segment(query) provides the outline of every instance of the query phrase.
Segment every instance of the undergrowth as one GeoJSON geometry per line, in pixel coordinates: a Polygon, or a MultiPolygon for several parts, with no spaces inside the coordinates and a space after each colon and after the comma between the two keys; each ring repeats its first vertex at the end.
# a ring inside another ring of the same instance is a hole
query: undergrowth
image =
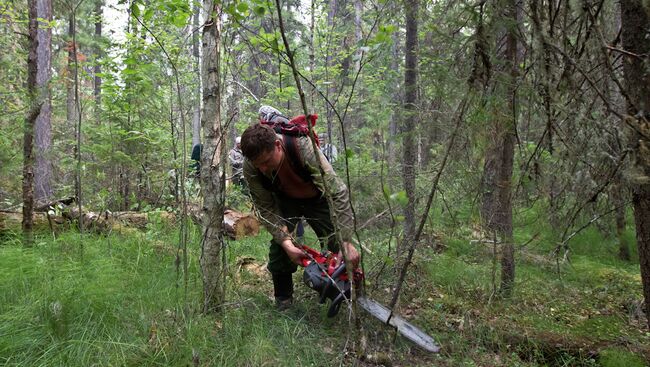
{"type": "MultiPolygon", "coordinates": [[[[570,261],[557,262],[548,252],[554,244],[542,242],[553,236],[549,231],[517,252],[516,290],[509,300],[498,295],[499,269],[492,260],[494,248],[490,243],[473,240],[471,227],[427,236],[417,251],[400,298],[398,313],[434,337],[443,347],[439,356],[426,354],[378,322],[364,315],[362,324],[367,343],[366,355],[355,355],[350,314],[345,308],[335,319],[328,319],[314,292],[302,285],[300,272],[295,275],[297,301],[291,311],[279,312],[273,307],[271,279],[265,269],[268,234],[227,242],[226,252],[228,261],[227,298],[221,315],[206,315],[201,312],[202,287],[198,259],[200,252],[198,231],[191,233],[188,262],[189,275],[187,285],[176,267],[178,231],[154,219],[146,230],[100,235],[65,232],[56,236],[39,234],[33,247],[24,249],[15,234],[4,233],[0,250],[0,364],[10,366],[326,366],[380,364],[402,366],[643,366],[648,363],[650,338],[640,306],[641,288],[638,265],[615,260],[615,240],[601,237],[596,230],[588,229],[572,240],[570,261]]],[[[367,251],[364,259],[368,295],[388,305],[396,277],[395,242],[386,238],[383,232],[373,231],[362,234],[367,251]]],[[[517,242],[524,242],[534,234],[519,230],[517,242]]],[[[312,232],[308,230],[307,243],[318,246],[312,232]]]]}

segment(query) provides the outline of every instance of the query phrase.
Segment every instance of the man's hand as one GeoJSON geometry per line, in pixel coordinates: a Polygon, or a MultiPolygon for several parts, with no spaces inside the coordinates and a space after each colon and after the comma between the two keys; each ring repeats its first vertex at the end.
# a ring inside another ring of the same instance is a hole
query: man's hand
{"type": "Polygon", "coordinates": [[[307,257],[304,251],[294,245],[291,239],[285,239],[281,245],[284,250],[287,254],[291,261],[296,264],[301,265],[301,260],[306,257],[307,257]]]}
{"type": "MultiPolygon", "coordinates": [[[[354,246],[349,242],[343,242],[342,245],[344,248],[347,260],[352,264],[355,269],[357,268],[360,260],[360,256],[358,252],[354,246]]],[[[342,251],[339,251],[339,259],[343,259],[343,256],[342,251]]]]}

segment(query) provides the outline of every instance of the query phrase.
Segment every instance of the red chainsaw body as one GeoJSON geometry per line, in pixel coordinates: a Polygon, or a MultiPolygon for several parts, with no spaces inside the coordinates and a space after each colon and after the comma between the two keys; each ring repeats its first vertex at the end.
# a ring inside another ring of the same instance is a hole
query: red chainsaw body
{"type": "MultiPolygon", "coordinates": [[[[306,245],[301,245],[301,248],[307,253],[308,257],[302,259],[302,266],[306,267],[313,262],[315,262],[323,268],[327,270],[327,275],[332,276],[336,271],[340,265],[339,259],[338,255],[329,251],[320,252],[306,245]]],[[[363,278],[363,272],[358,268],[353,271],[355,282],[360,282],[363,278]]],[[[348,281],[348,277],[347,272],[344,272],[337,278],[342,281],[348,281]]]]}

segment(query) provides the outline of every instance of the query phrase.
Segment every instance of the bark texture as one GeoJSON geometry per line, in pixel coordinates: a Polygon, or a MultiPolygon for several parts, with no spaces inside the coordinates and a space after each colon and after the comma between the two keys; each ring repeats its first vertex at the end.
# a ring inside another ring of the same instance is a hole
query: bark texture
{"type": "Polygon", "coordinates": [[[52,196],[50,187],[51,168],[48,155],[51,142],[51,129],[50,124],[51,108],[49,87],[51,55],[51,29],[48,24],[43,24],[43,20],[52,20],[52,9],[50,0],[28,0],[29,16],[28,34],[29,42],[27,84],[29,104],[24,126],[23,157],[23,217],[22,226],[26,245],[30,245],[32,241],[33,213],[35,200],[45,200],[52,196]]]}
{"type": "Polygon", "coordinates": [[[102,84],[100,59],[102,55],[102,52],[100,44],[102,37],[102,27],[103,23],[102,19],[103,11],[103,0],[95,0],[95,14],[96,18],[95,23],[95,41],[98,45],[95,51],[95,63],[93,73],[94,81],[94,85],[95,113],[95,120],[98,125],[101,121],[101,94],[102,84]]]}
{"type": "MultiPolygon", "coordinates": [[[[644,292],[646,315],[650,316],[650,110],[650,39],[648,35],[650,31],[650,5],[647,1],[637,0],[627,0],[621,2],[622,37],[624,49],[631,54],[626,54],[623,63],[627,89],[630,99],[628,106],[628,116],[626,122],[630,128],[630,139],[633,163],[631,175],[632,203],[634,210],[636,233],[641,274],[644,292]]],[[[650,328],[650,317],[648,317],[648,323],[650,328]]]]}
{"type": "Polygon", "coordinates": [[[404,243],[408,244],[413,240],[415,232],[415,207],[416,195],[415,178],[416,156],[415,129],[418,120],[417,101],[417,82],[418,46],[418,22],[417,17],[419,4],[419,0],[407,0],[405,3],[406,25],[405,62],[404,87],[405,92],[404,101],[404,110],[402,127],[403,137],[403,147],[402,174],[403,184],[408,199],[408,203],[404,209],[404,235],[405,239],[404,243]]]}
{"type": "Polygon", "coordinates": [[[51,55],[52,29],[50,25],[46,23],[52,21],[52,4],[50,0],[36,0],[36,14],[39,19],[36,32],[36,63],[38,64],[36,74],[36,86],[39,90],[42,102],[39,113],[34,123],[34,157],[35,161],[34,174],[34,198],[36,202],[49,200],[52,196],[52,188],[51,184],[52,174],[51,145],[52,141],[51,122],[51,97],[49,87],[51,76],[51,55]]]}
{"type": "Polygon", "coordinates": [[[222,139],[223,131],[221,121],[221,83],[220,63],[221,45],[221,12],[219,3],[208,0],[204,4],[204,8],[210,10],[203,29],[203,53],[202,68],[203,90],[203,110],[201,123],[203,128],[204,142],[201,160],[202,164],[201,179],[202,189],[204,193],[203,214],[203,232],[202,251],[200,262],[202,271],[204,295],[204,312],[209,313],[220,311],[225,297],[225,269],[223,264],[224,248],[224,241],[222,229],[224,198],[224,167],[222,139]]]}
{"type": "MultiPolygon", "coordinates": [[[[197,83],[195,91],[196,91],[196,99],[194,100],[192,124],[192,147],[201,143],[201,118],[201,75],[200,68],[201,64],[200,53],[200,42],[197,30],[193,31],[192,38],[192,55],[194,62],[194,73],[197,83]]],[[[193,25],[193,29],[195,30],[199,28],[200,14],[201,8],[197,2],[194,6],[193,25]]]]}
{"type": "Polygon", "coordinates": [[[34,201],[33,189],[34,181],[34,168],[33,143],[34,127],[35,121],[40,112],[41,106],[37,85],[37,49],[38,43],[37,39],[38,19],[37,5],[36,0],[28,0],[29,18],[28,28],[29,46],[27,65],[27,89],[29,100],[29,109],[25,118],[23,144],[23,180],[22,184],[23,206],[22,228],[25,242],[26,245],[31,245],[32,241],[34,201]]]}
{"type": "Polygon", "coordinates": [[[501,294],[508,296],[511,292],[514,285],[515,273],[512,215],[512,180],[516,126],[516,80],[518,71],[517,34],[518,10],[520,5],[518,0],[508,0],[495,3],[492,9],[497,14],[495,27],[505,27],[505,32],[496,32],[502,35],[497,43],[497,57],[501,59],[503,67],[495,71],[494,89],[501,97],[503,102],[495,102],[492,113],[492,124],[489,136],[491,142],[486,153],[482,185],[483,189],[481,215],[487,229],[497,235],[501,243],[501,294]]]}
{"type": "Polygon", "coordinates": [[[72,14],[70,14],[68,20],[68,27],[67,56],[67,66],[65,82],[66,88],[66,119],[69,127],[73,128],[76,127],[76,119],[75,88],[74,84],[75,82],[75,62],[74,57],[75,57],[73,35],[75,31],[74,18],[72,14]]]}

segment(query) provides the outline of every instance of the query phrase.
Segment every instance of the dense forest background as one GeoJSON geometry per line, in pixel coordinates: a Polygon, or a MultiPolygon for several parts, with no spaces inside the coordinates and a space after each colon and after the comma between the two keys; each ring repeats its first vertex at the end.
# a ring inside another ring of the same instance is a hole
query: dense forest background
{"type": "MultiPolygon", "coordinates": [[[[268,355],[271,365],[395,364],[400,365],[645,365],[650,359],[650,129],[650,5],[643,0],[471,1],[280,1],[90,0],[0,0],[0,211],[20,216],[18,225],[4,218],[0,248],[4,296],[0,302],[1,340],[25,334],[18,342],[0,341],[0,361],[13,365],[89,363],[98,345],[82,347],[71,340],[85,340],[74,328],[109,328],[86,313],[88,306],[61,306],[65,297],[30,284],[48,276],[42,271],[92,278],[97,289],[119,281],[108,276],[105,255],[127,265],[124,272],[162,282],[177,290],[166,295],[164,310],[146,311],[159,295],[134,287],[146,301],[118,306],[120,299],[105,298],[97,314],[114,316],[113,324],[142,324],[111,341],[132,338],[131,346],[104,345],[100,365],[261,365],[260,355],[268,355]],[[251,211],[245,192],[231,183],[226,155],[245,128],[256,121],[259,106],[272,105],[288,115],[318,113],[317,131],[339,149],[333,166],[349,185],[370,291],[441,339],[444,351],[436,359],[395,340],[381,326],[325,322],[318,316],[285,320],[269,309],[249,320],[246,303],[264,304],[255,294],[256,274],[238,277],[246,258],[263,263],[266,236],[232,242],[220,233],[224,208],[251,211]],[[60,215],[64,206],[47,204],[72,196],[77,212],[140,212],[154,218],[141,233],[99,230],[83,220],[66,229],[33,226],[34,211],[60,215]],[[203,144],[201,177],[194,176],[189,154],[197,143],[203,144]],[[302,333],[328,360],[305,350],[290,336],[302,333]],[[309,331],[307,323],[325,323],[328,335],[309,331]],[[192,205],[200,207],[201,219],[189,220],[192,205]],[[71,307],[65,319],[57,315],[57,307],[71,307]],[[273,318],[267,329],[253,329],[266,318],[273,318]],[[244,333],[260,344],[245,347],[244,333]],[[42,326],[24,329],[20,325],[32,322],[42,326]],[[213,350],[214,341],[230,354],[213,350]],[[174,213],[171,226],[162,213],[174,213]],[[27,301],[42,298],[43,307],[27,301]],[[26,314],[12,318],[22,306],[26,314]],[[141,246],[155,249],[142,255],[141,246]]],[[[72,299],[85,291],[62,276],[44,282],[72,299]]]]}

